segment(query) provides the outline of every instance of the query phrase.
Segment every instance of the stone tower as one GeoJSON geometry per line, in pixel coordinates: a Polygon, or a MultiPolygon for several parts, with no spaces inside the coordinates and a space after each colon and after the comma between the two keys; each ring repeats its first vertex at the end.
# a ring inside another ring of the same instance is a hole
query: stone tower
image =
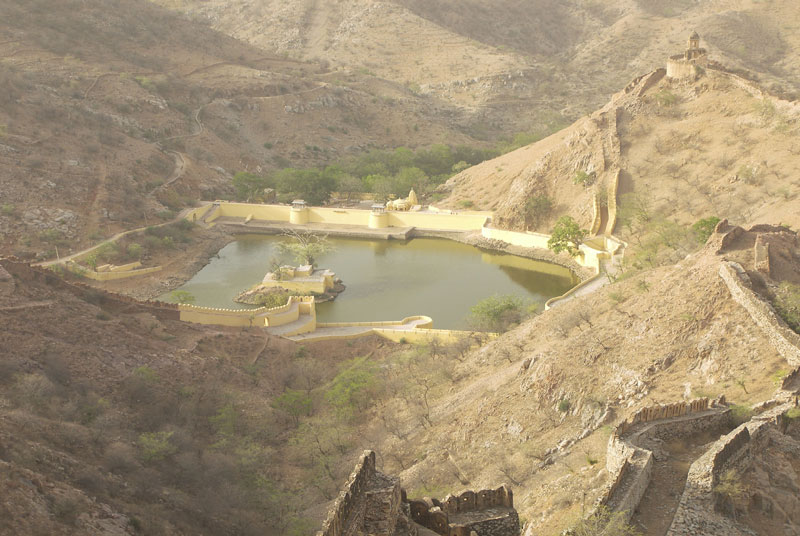
{"type": "Polygon", "coordinates": [[[700,38],[697,32],[695,30],[690,36],[688,42],[688,50],[699,49],[700,38]]]}
{"type": "Polygon", "coordinates": [[[702,68],[707,64],[706,50],[700,47],[700,37],[696,31],[689,36],[687,48],[683,54],[672,56],[667,60],[667,77],[675,79],[694,79],[702,72],[702,68]]]}
{"type": "Polygon", "coordinates": [[[706,53],[705,49],[700,48],[700,38],[697,32],[695,30],[690,36],[688,40],[688,46],[685,52],[685,60],[693,60],[702,56],[706,53]]]}

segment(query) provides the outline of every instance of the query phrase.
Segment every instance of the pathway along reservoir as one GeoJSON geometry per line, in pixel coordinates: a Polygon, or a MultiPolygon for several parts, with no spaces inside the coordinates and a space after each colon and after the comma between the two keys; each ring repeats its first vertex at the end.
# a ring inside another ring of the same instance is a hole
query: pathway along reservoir
{"type": "MultiPolygon", "coordinates": [[[[493,295],[512,294],[538,305],[541,311],[546,300],[564,293],[578,283],[579,279],[568,269],[557,265],[501,253],[487,252],[472,246],[445,239],[419,238],[408,241],[328,238],[335,249],[317,259],[318,267],[332,270],[346,284],[346,290],[333,301],[317,304],[317,321],[324,322],[399,320],[412,315],[426,315],[433,318],[435,329],[464,329],[471,307],[481,300],[493,295]]],[[[275,244],[288,238],[281,236],[242,235],[224,247],[212,261],[179,289],[187,291],[195,297],[195,305],[236,309],[249,307],[232,301],[237,294],[262,281],[270,266],[270,260],[277,257],[275,244]]],[[[280,261],[291,264],[293,260],[283,257],[280,261]]],[[[168,293],[160,299],[170,300],[168,293]]]]}

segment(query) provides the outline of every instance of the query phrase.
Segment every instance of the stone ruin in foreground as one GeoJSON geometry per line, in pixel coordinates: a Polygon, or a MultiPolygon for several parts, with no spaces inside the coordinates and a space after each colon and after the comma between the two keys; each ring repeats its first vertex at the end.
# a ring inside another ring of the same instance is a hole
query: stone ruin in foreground
{"type": "Polygon", "coordinates": [[[374,451],[365,451],[331,509],[318,536],[429,536],[518,536],[520,532],[519,518],[514,508],[512,491],[504,485],[496,489],[475,491],[467,490],[456,496],[449,495],[443,500],[424,498],[420,500],[409,500],[398,479],[377,471],[374,451]]]}

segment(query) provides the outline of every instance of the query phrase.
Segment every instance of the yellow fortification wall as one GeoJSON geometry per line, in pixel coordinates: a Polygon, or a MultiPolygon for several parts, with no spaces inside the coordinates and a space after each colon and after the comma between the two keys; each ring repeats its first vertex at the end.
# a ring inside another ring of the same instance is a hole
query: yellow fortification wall
{"type": "MultiPolygon", "coordinates": [[[[236,218],[264,221],[289,222],[292,220],[292,211],[305,213],[301,220],[310,223],[319,223],[337,225],[361,226],[366,227],[370,226],[372,211],[361,209],[342,209],[318,207],[309,207],[301,209],[294,209],[287,205],[270,205],[224,202],[220,202],[215,212],[206,218],[207,223],[221,217],[236,218]]],[[[445,231],[479,231],[491,216],[491,212],[449,213],[409,212],[389,211],[383,216],[372,219],[373,223],[385,221],[387,226],[403,228],[408,227],[445,231]]],[[[194,215],[198,218],[199,209],[189,213],[189,219],[194,215]]]]}

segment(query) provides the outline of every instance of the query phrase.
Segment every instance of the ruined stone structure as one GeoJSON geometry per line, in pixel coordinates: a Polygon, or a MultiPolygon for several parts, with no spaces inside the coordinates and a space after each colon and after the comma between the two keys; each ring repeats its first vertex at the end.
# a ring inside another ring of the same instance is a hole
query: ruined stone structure
{"type": "Polygon", "coordinates": [[[0,295],[9,294],[13,292],[15,288],[15,284],[13,279],[11,275],[0,264],[0,295]]]}
{"type": "Polygon", "coordinates": [[[384,474],[377,470],[374,451],[365,451],[328,514],[321,531],[317,532],[317,536],[359,536],[365,534],[372,536],[414,536],[433,533],[445,536],[518,536],[520,531],[519,518],[513,507],[513,494],[505,485],[493,490],[465,491],[456,496],[449,495],[442,501],[435,499],[408,500],[405,491],[400,488],[398,479],[384,474]]]}
{"type": "Polygon", "coordinates": [[[689,37],[687,48],[683,54],[673,56],[668,59],[666,70],[666,74],[669,78],[678,79],[683,79],[687,78],[692,79],[696,78],[699,72],[699,68],[705,67],[707,63],[706,49],[700,47],[700,38],[696,31],[689,37]]]}
{"type": "Polygon", "coordinates": [[[475,491],[469,490],[461,492],[458,496],[449,495],[443,500],[427,498],[409,501],[411,517],[413,521],[443,536],[470,536],[473,532],[479,536],[509,536],[519,534],[520,528],[518,515],[513,506],[513,492],[504,485],[496,489],[475,491]]]}

